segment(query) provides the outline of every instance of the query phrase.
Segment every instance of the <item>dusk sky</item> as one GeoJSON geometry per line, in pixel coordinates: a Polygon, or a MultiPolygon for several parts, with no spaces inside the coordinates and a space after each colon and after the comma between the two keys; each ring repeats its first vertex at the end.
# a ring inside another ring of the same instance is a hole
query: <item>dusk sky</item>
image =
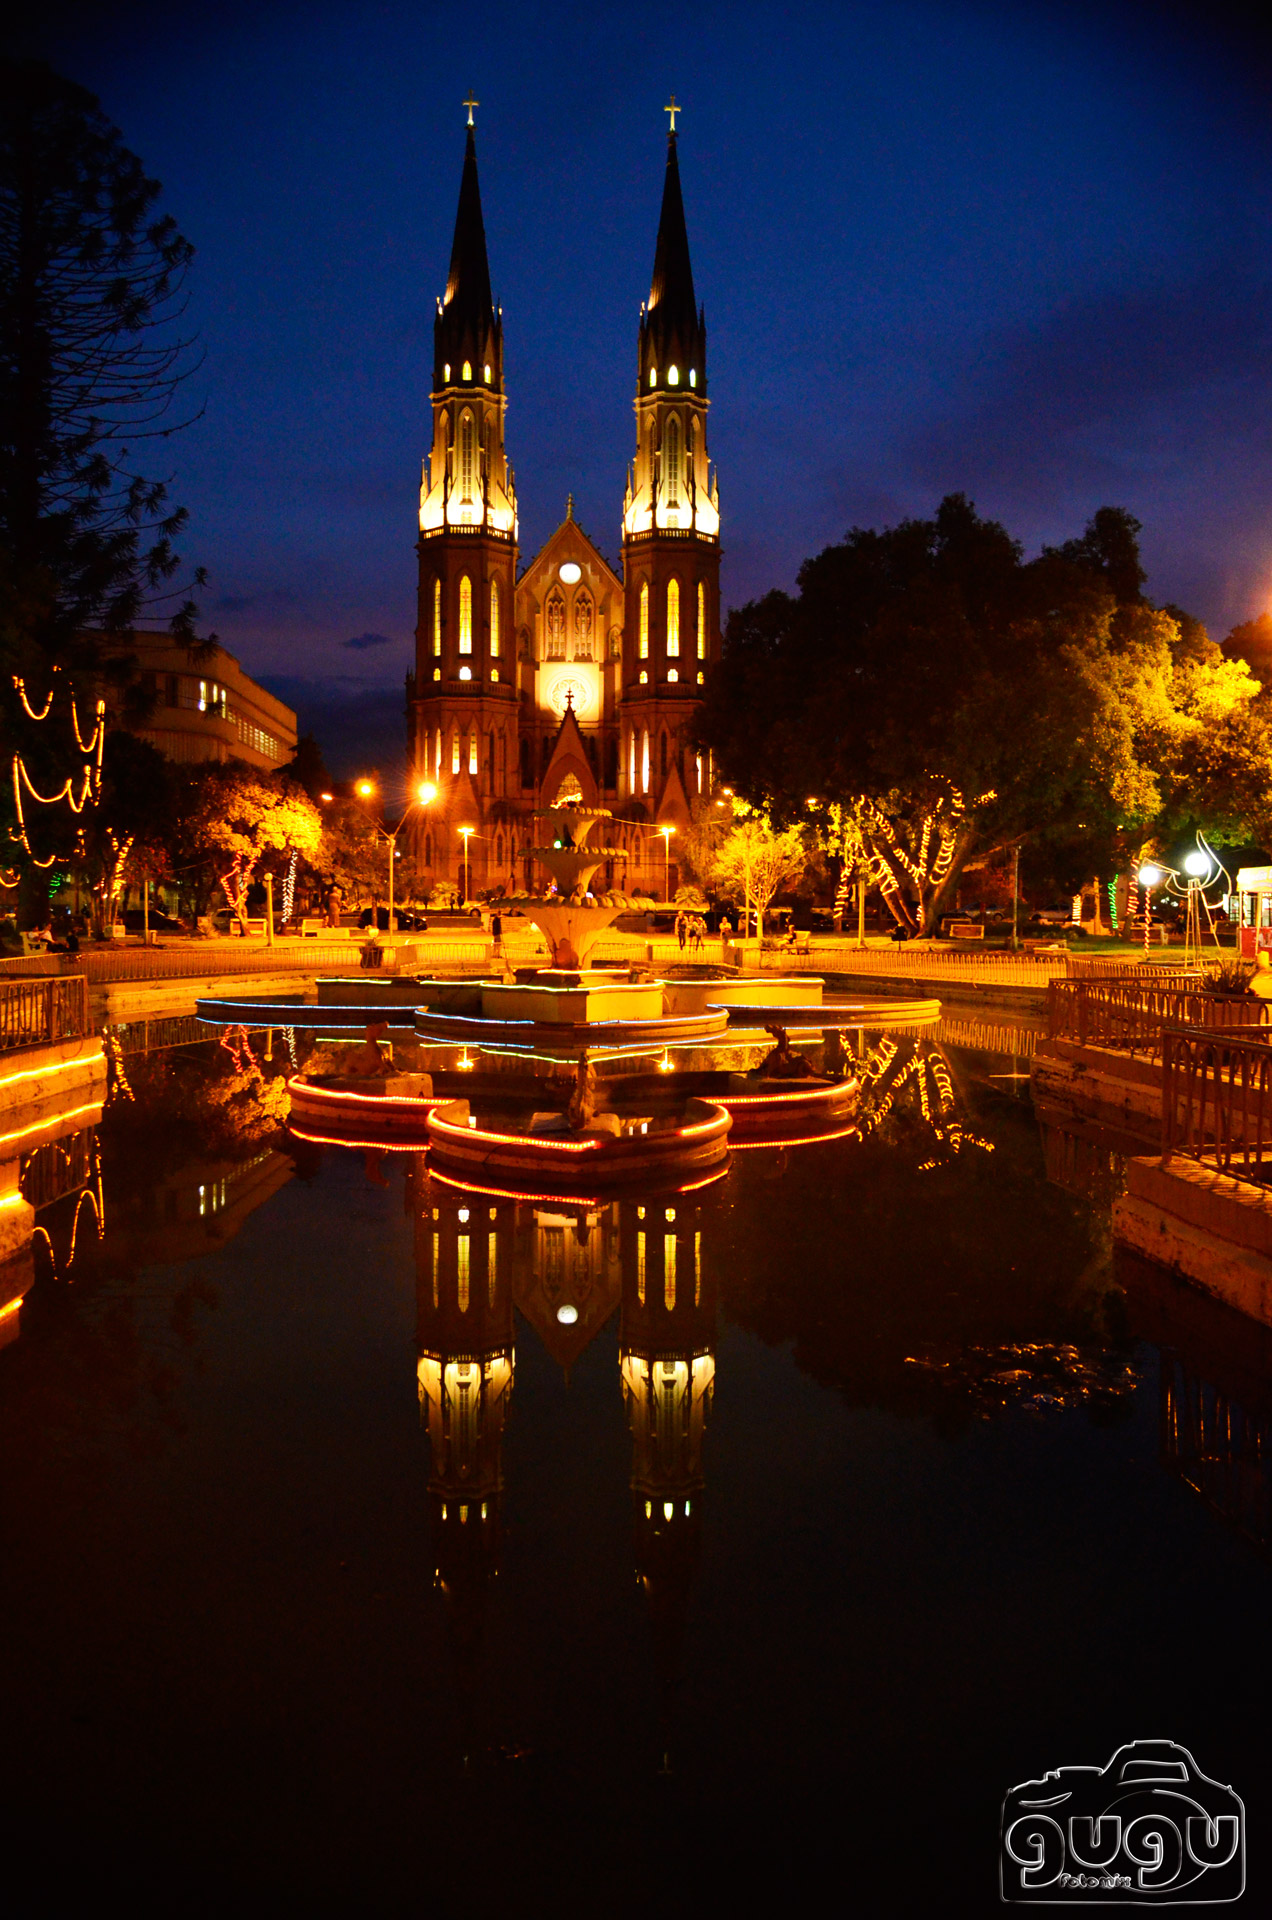
{"type": "Polygon", "coordinates": [[[207,625],[313,720],[344,704],[368,726],[392,724],[412,648],[416,494],[428,430],[432,311],[446,274],[463,151],[465,93],[476,91],[479,164],[493,283],[504,310],[509,448],[518,479],[523,564],[559,520],[572,489],[578,518],[613,560],[632,435],[638,308],[649,287],[671,91],[682,104],[680,157],[696,284],[710,330],[711,450],[720,471],[725,606],[792,581],[800,561],[856,524],[891,523],[960,488],[1033,548],[1076,532],[1101,503],[1126,505],[1142,520],[1151,595],[1184,604],[1222,633],[1272,603],[1272,111],[1266,38],[1252,44],[1235,15],[1193,6],[928,4],[697,7],[680,13],[546,4],[463,8],[387,4],[66,8],[58,26],[22,43],[97,93],[197,250],[191,314],[205,348],[206,415],[173,445],[174,493],[192,512],[187,556],[208,566],[207,625]]]}

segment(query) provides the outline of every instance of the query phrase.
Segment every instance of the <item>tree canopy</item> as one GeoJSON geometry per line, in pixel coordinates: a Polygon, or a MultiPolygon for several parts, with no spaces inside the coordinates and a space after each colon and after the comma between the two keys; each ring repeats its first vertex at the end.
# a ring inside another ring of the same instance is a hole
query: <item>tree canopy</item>
{"type": "Polygon", "coordinates": [[[1198,622],[1144,600],[1135,520],[1118,509],[1101,509],[1081,537],[1027,561],[1018,542],[959,495],[951,495],[930,520],[911,520],[881,532],[857,529],[804,564],[795,596],[774,592],[730,615],[723,659],[703,710],[700,734],[737,790],[783,823],[807,818],[808,803],[851,810],[897,918],[926,933],[935,925],[966,867],[1031,836],[1076,836],[1110,862],[1134,841],[1195,822],[1229,839],[1272,817],[1272,762],[1257,680],[1212,644],[1198,622]]]}

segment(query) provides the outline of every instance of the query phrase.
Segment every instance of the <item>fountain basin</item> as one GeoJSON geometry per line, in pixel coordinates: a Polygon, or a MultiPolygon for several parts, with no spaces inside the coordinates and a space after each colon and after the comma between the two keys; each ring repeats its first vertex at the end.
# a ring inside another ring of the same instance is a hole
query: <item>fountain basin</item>
{"type": "Polygon", "coordinates": [[[418,1150],[428,1144],[427,1117],[447,1096],[435,1096],[430,1075],[392,1075],[379,1082],[330,1078],[320,1083],[298,1073],[287,1082],[291,1103],[290,1125],[300,1138],[322,1142],[371,1145],[410,1144],[418,1150]]]}
{"type": "Polygon", "coordinates": [[[414,1024],[417,1036],[443,1044],[477,1043],[574,1052],[581,1047],[604,1048],[645,1041],[657,1045],[718,1036],[726,1030],[727,1014],[718,1008],[701,1015],[673,1017],[662,1015],[603,1020],[587,1019],[572,1021],[549,1016],[545,1009],[543,1018],[473,1017],[435,1013],[425,1008],[416,1012],[414,1024]]]}
{"type": "Polygon", "coordinates": [[[821,1007],[825,982],[818,976],[800,975],[792,977],[771,976],[704,979],[674,979],[664,983],[664,1002],[668,1013],[684,1014],[699,1013],[712,1006],[759,1008],[821,1007]]]}
{"type": "Polygon", "coordinates": [[[693,1173],[716,1166],[727,1158],[730,1116],[725,1108],[713,1102],[690,1098],[678,1120],[626,1120],[623,1133],[512,1133],[476,1127],[466,1099],[436,1107],[428,1117],[430,1156],[451,1172],[554,1188],[577,1183],[608,1183],[663,1175],[693,1173]]]}

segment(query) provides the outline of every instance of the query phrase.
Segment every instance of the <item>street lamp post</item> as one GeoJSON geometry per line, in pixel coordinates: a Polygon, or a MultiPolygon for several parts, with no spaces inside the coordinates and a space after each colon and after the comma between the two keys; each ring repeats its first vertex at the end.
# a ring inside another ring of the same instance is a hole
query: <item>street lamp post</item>
{"type": "Polygon", "coordinates": [[[463,904],[466,908],[468,904],[470,877],[469,854],[469,841],[475,829],[468,826],[461,826],[459,831],[463,840],[463,904]]]}
{"type": "MultiPolygon", "coordinates": [[[[422,782],[416,787],[414,800],[409,803],[396,828],[391,832],[379,823],[373,822],[375,829],[388,844],[389,883],[388,888],[388,931],[391,935],[395,930],[395,860],[397,856],[396,842],[399,834],[416,806],[428,806],[437,795],[437,787],[429,782],[422,782]]],[[[365,798],[372,796],[375,791],[374,785],[369,779],[357,782],[356,790],[359,796],[365,798]]]]}
{"type": "Polygon", "coordinates": [[[1139,869],[1137,877],[1142,890],[1143,916],[1143,950],[1145,959],[1149,958],[1151,923],[1151,892],[1165,877],[1161,869],[1151,862],[1143,864],[1139,869]]]}
{"type": "Polygon", "coordinates": [[[670,889],[670,878],[669,851],[670,839],[676,831],[675,826],[664,826],[656,829],[664,839],[665,859],[665,882],[664,891],[667,904],[671,904],[670,889]]]}

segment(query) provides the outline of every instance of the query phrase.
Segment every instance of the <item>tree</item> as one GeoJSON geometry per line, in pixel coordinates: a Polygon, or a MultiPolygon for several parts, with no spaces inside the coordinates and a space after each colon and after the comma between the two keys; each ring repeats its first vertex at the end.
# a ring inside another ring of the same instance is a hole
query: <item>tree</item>
{"type": "Polygon", "coordinates": [[[1257,808],[1261,775],[1238,745],[1248,736],[1257,683],[1236,663],[1224,660],[1200,625],[1144,601],[1133,518],[1110,508],[1096,515],[1082,539],[1028,561],[1005,530],[955,494],[927,521],[909,521],[882,532],[857,529],[803,565],[795,597],[774,593],[730,616],[724,658],[703,711],[699,732],[736,788],[782,825],[807,816],[808,798],[853,812],[887,903],[903,925],[930,933],[952,901],[962,871],[1037,836],[1081,835],[1102,860],[1121,860],[1131,839],[1190,808],[1203,819],[1257,808]],[[1227,768],[1224,792],[1211,762],[1217,752],[1227,768]]]}
{"type": "Polygon", "coordinates": [[[166,879],[171,873],[170,849],[177,789],[172,765],[152,744],[124,730],[114,730],[105,737],[100,804],[86,816],[75,863],[88,885],[94,930],[98,937],[104,937],[117,916],[121,895],[130,878],[166,879]]]}
{"type": "Polygon", "coordinates": [[[301,789],[290,783],[275,783],[261,778],[246,766],[232,762],[210,769],[199,788],[192,824],[193,835],[214,869],[229,906],[246,928],[248,894],[263,859],[269,854],[290,855],[293,851],[312,864],[318,862],[324,833],[320,814],[301,789]]]}
{"type": "MultiPolygon", "coordinates": [[[[75,734],[60,696],[44,723],[31,718],[61,686],[91,713],[101,664],[94,630],[126,635],[144,610],[179,601],[171,617],[172,631],[194,644],[195,606],[172,584],[181,566],[175,545],[187,516],[168,499],[168,482],[141,471],[143,452],[187,424],[175,411],[181,385],[196,365],[181,327],[191,246],[157,206],[160,189],[89,94],[38,62],[0,61],[0,718],[37,791],[55,792],[81,769],[75,734]],[[24,704],[14,680],[29,690],[24,704]]],[[[34,866],[19,836],[19,865],[34,866]]]]}
{"type": "Polygon", "coordinates": [[[758,935],[762,941],[764,914],[777,893],[797,880],[804,867],[806,855],[801,833],[793,827],[777,833],[764,815],[741,806],[738,819],[714,852],[709,875],[714,892],[743,906],[748,925],[752,911],[756,915],[758,935]]]}

